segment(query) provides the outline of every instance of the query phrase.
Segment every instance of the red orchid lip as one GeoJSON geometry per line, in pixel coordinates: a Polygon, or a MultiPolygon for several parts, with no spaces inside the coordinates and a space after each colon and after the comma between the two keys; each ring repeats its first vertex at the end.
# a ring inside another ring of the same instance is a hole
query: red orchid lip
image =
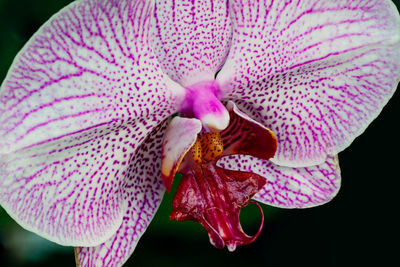
{"type": "MultiPolygon", "coordinates": [[[[229,155],[242,154],[255,156],[264,159],[268,159],[274,155],[277,147],[277,141],[275,135],[268,129],[262,126],[239,111],[233,103],[229,102],[227,106],[231,120],[227,128],[221,132],[205,133],[196,134],[196,139],[187,138],[188,144],[182,146],[182,154],[178,156],[173,170],[179,169],[183,176],[174,197],[173,208],[170,218],[180,221],[191,220],[198,222],[207,230],[212,244],[217,248],[221,249],[226,246],[230,251],[234,251],[237,246],[249,244],[257,238],[261,231],[264,221],[262,209],[257,203],[251,200],[254,195],[261,190],[266,183],[266,178],[254,173],[230,170],[216,166],[219,159],[229,155]],[[258,232],[253,236],[247,235],[242,229],[239,216],[241,209],[250,204],[255,204],[259,208],[262,218],[258,232]]],[[[172,127],[185,124],[193,126],[189,132],[193,133],[198,132],[190,119],[176,119],[172,127]]],[[[161,176],[168,190],[171,186],[173,177],[169,175],[161,176]]],[[[174,139],[169,136],[169,131],[165,140],[165,151],[167,151],[170,143],[174,139]]],[[[177,129],[175,134],[181,133],[182,129],[177,129]]]]}
{"type": "Polygon", "coordinates": [[[215,166],[216,160],[205,164],[195,166],[190,172],[185,173],[174,197],[173,204],[173,210],[170,216],[171,221],[174,219],[179,221],[192,220],[200,223],[208,232],[210,238],[210,242],[217,248],[222,249],[226,245],[229,251],[234,251],[237,246],[249,244],[253,242],[259,235],[263,227],[264,219],[262,210],[258,203],[250,199],[264,186],[266,182],[264,178],[256,174],[226,170],[215,166]],[[241,209],[250,204],[255,204],[259,208],[261,215],[261,223],[257,233],[253,236],[249,236],[245,234],[241,226],[239,216],[241,209]]]}

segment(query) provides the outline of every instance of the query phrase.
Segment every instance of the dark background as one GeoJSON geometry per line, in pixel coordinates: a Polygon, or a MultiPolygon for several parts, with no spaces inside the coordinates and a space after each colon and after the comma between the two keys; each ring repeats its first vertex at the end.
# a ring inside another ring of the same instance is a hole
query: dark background
{"type": "MultiPolygon", "coordinates": [[[[253,244],[238,248],[234,253],[213,248],[209,243],[207,234],[202,227],[194,223],[180,223],[167,219],[171,208],[171,195],[165,198],[159,211],[131,257],[125,266],[233,266],[329,266],[338,265],[399,266],[399,230],[400,225],[398,217],[399,205],[399,182],[400,176],[398,172],[400,145],[398,128],[400,111],[400,91],[398,90],[381,114],[369,127],[364,134],[357,138],[352,145],[339,155],[342,174],[342,187],[336,198],[326,205],[310,209],[298,210],[286,210],[263,206],[265,217],[265,224],[261,235],[253,244]]],[[[71,1],[65,0],[25,0],[21,1],[0,0],[0,82],[4,79],[7,70],[16,54],[33,33],[52,15],[71,1]]],[[[0,207],[0,266],[74,266],[73,248],[59,246],[24,230],[8,217],[0,207]]],[[[245,231],[251,234],[257,230],[259,216],[255,208],[247,207],[241,215],[245,231]]],[[[400,1],[394,1],[398,7],[400,1]]]]}

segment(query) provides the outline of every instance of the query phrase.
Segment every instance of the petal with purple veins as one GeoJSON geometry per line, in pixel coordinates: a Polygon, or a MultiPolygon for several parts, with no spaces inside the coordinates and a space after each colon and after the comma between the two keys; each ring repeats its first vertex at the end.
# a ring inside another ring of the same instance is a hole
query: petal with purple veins
{"type": "Polygon", "coordinates": [[[252,198],[269,205],[284,208],[306,208],[321,205],[331,200],[337,193],[340,187],[340,170],[337,156],[328,156],[324,163],[314,166],[295,168],[279,166],[272,163],[272,162],[244,155],[235,155],[225,157],[218,161],[218,166],[230,170],[249,172],[262,176],[266,179],[266,183],[262,189],[252,198]]]}
{"type": "Polygon", "coordinates": [[[367,126],[379,113],[394,92],[400,77],[400,45],[399,14],[392,2],[387,0],[361,1],[269,1],[233,1],[230,6],[234,28],[232,44],[229,56],[217,79],[227,98],[232,100],[251,117],[268,127],[277,135],[279,147],[272,161],[280,165],[296,167],[318,164],[324,162],[327,154],[334,155],[346,148],[367,126]]]}
{"type": "Polygon", "coordinates": [[[164,75],[149,44],[150,17],[154,8],[149,1],[110,1],[84,0],[75,2],[62,10],[46,23],[25,46],[15,59],[0,90],[0,203],[13,218],[25,228],[60,244],[78,246],[92,246],[100,244],[112,236],[121,224],[127,203],[123,198],[125,178],[130,159],[148,134],[179,107],[180,95],[183,91],[181,87],[164,75]]]}
{"type": "Polygon", "coordinates": [[[215,74],[223,64],[229,50],[232,32],[227,1],[223,0],[187,0],[173,1],[157,0],[154,12],[153,26],[152,30],[153,34],[153,43],[155,51],[164,71],[174,80],[185,86],[191,85],[200,82],[213,80],[215,74]]]}
{"type": "Polygon", "coordinates": [[[93,246],[105,241],[116,231],[121,223],[126,204],[122,198],[125,175],[129,160],[134,151],[133,146],[129,139],[135,139],[135,134],[126,127],[104,126],[82,133],[60,139],[15,152],[0,158],[0,202],[3,208],[23,227],[59,244],[73,246],[79,245],[86,246],[93,246]]]}
{"type": "Polygon", "coordinates": [[[56,138],[104,124],[113,123],[117,121],[135,123],[136,118],[147,118],[148,122],[145,126],[143,136],[177,109],[179,93],[183,93],[183,89],[163,74],[149,44],[149,18],[153,7],[145,1],[101,1],[87,0],[75,2],[62,10],[45,24],[25,46],[15,59],[1,88],[0,95],[0,155],[41,142],[47,142],[56,138]]]}
{"type": "Polygon", "coordinates": [[[124,212],[121,226],[111,238],[104,243],[94,247],[84,247],[76,248],[77,258],[77,262],[82,266],[111,266],[115,267],[120,266],[127,260],[134,250],[141,236],[142,236],[157,210],[165,191],[160,178],[161,162],[160,153],[161,155],[162,139],[168,122],[167,121],[154,130],[138,149],[135,155],[130,162],[125,175],[123,198],[127,203],[127,207],[124,212]]]}

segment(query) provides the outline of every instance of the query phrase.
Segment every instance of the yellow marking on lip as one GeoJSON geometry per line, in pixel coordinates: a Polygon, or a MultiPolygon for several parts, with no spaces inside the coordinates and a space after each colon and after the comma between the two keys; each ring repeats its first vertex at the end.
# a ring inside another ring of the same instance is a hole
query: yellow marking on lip
{"type": "Polygon", "coordinates": [[[197,138],[194,144],[191,149],[191,152],[194,162],[198,164],[202,164],[202,148],[201,144],[199,140],[199,138],[197,138]]]}
{"type": "Polygon", "coordinates": [[[220,156],[223,152],[223,145],[221,137],[218,132],[213,132],[211,133],[207,133],[199,135],[194,145],[192,146],[191,151],[192,156],[195,163],[200,164],[206,163],[210,161],[214,160],[220,156]]]}

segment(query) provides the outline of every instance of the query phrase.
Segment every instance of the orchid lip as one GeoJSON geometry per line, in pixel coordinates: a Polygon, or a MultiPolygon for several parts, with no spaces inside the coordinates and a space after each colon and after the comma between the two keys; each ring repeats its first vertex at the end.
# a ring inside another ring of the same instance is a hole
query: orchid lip
{"type": "MultiPolygon", "coordinates": [[[[217,163],[221,158],[234,154],[247,154],[267,159],[273,156],[277,146],[276,136],[268,129],[262,126],[238,110],[233,102],[229,102],[227,108],[231,119],[227,128],[219,132],[199,131],[199,127],[192,124],[183,124],[183,122],[197,119],[184,119],[174,118],[165,140],[165,147],[164,151],[168,151],[167,147],[174,140],[181,139],[179,146],[181,153],[175,158],[174,171],[162,177],[168,191],[176,170],[182,173],[183,177],[175,194],[173,202],[173,210],[169,218],[180,221],[191,220],[198,222],[208,231],[211,244],[220,249],[226,246],[229,251],[234,251],[239,246],[252,243],[259,235],[264,224],[263,212],[260,206],[250,199],[266,184],[265,178],[253,173],[231,170],[219,167],[217,163]],[[256,204],[262,216],[261,223],[257,233],[253,236],[247,235],[242,229],[239,216],[241,209],[250,204],[256,204]],[[196,139],[188,139],[178,138],[183,131],[189,132],[196,135],[196,139]],[[175,129],[178,121],[182,122],[180,128],[175,129]]],[[[165,154],[167,159],[174,156],[165,154]]]]}
{"type": "Polygon", "coordinates": [[[226,246],[229,251],[234,251],[237,246],[246,245],[252,243],[259,235],[263,226],[264,221],[262,209],[258,204],[250,200],[266,183],[265,179],[255,174],[224,170],[216,166],[216,162],[213,161],[194,166],[186,172],[178,188],[173,201],[173,210],[169,219],[174,219],[179,221],[192,220],[200,223],[208,232],[211,244],[217,248],[222,249],[226,246]],[[256,204],[260,211],[262,217],[260,226],[257,232],[254,236],[248,236],[242,229],[239,217],[240,210],[249,204],[256,204]]]}
{"type": "Polygon", "coordinates": [[[245,206],[252,204],[256,205],[260,212],[261,216],[261,221],[257,231],[253,236],[249,236],[242,231],[240,224],[239,224],[241,231],[243,235],[240,237],[236,236],[234,238],[231,232],[233,228],[231,225],[225,225],[226,228],[219,226],[223,229],[219,229],[220,231],[217,231],[203,216],[203,219],[210,230],[209,236],[210,234],[210,241],[216,248],[223,249],[226,244],[228,251],[232,252],[236,250],[237,246],[249,244],[253,242],[257,239],[261,232],[263,228],[264,222],[264,216],[263,211],[260,205],[255,201],[251,201],[245,206]],[[223,230],[222,235],[219,233],[223,230]]]}

